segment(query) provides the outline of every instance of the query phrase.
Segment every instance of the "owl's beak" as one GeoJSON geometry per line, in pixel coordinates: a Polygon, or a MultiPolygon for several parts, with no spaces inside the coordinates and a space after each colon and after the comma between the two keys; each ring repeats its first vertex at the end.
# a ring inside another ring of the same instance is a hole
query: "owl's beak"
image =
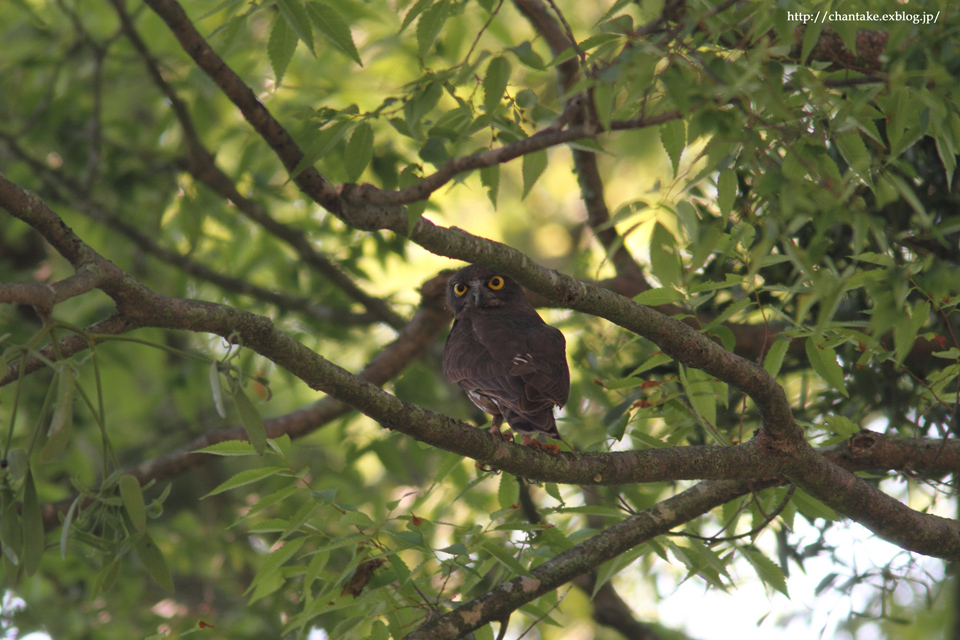
{"type": "Polygon", "coordinates": [[[482,289],[479,281],[472,281],[471,286],[469,291],[470,301],[473,306],[479,308],[481,304],[480,296],[482,292],[482,289]]]}

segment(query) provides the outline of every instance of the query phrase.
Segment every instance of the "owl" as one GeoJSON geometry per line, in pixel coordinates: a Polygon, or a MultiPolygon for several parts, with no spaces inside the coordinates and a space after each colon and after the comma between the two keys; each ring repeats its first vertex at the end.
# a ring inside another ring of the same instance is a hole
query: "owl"
{"type": "Polygon", "coordinates": [[[447,299],[456,319],[445,344],[443,365],[446,378],[462,387],[476,406],[494,417],[490,432],[499,436],[502,423],[506,421],[515,432],[521,434],[523,444],[558,451],[558,446],[545,447],[539,443],[539,433],[559,440],[553,409],[566,403],[570,386],[564,336],[559,330],[546,324],[526,298],[521,287],[510,278],[486,267],[475,265],[459,270],[449,281],[447,299]]]}

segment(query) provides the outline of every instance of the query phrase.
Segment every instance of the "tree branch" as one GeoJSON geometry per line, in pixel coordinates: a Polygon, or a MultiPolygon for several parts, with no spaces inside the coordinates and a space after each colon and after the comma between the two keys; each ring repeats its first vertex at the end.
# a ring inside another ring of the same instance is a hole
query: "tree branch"
{"type": "MultiPolygon", "coordinates": [[[[794,421],[783,390],[759,366],[735,356],[685,325],[602,289],[543,269],[515,250],[504,247],[495,255],[508,265],[516,255],[524,262],[525,271],[512,270],[543,293],[552,293],[572,306],[611,320],[656,342],[668,355],[739,387],[754,399],[764,419],[764,428],[748,443],[730,447],[683,447],[622,453],[555,456],[503,441],[484,431],[402,401],[332,363],[277,330],[268,318],[214,303],[171,298],[155,293],[125,274],[86,245],[41,202],[0,176],[0,205],[41,232],[48,241],[79,264],[94,263],[106,274],[101,288],[117,302],[118,311],[136,325],[211,333],[237,342],[276,363],[311,386],[359,410],[389,429],[396,429],[426,443],[473,458],[527,478],[593,484],[608,483],[621,472],[630,471],[634,482],[669,479],[645,475],[649,469],[662,469],[682,458],[678,478],[750,477],[766,476],[765,470],[779,470],[807,492],[903,548],[945,558],[960,558],[960,527],[955,521],[915,512],[819,455],[804,439],[794,421]]],[[[459,232],[452,237],[463,240],[467,235],[459,232]]],[[[421,219],[416,229],[428,223],[421,219]]]]}

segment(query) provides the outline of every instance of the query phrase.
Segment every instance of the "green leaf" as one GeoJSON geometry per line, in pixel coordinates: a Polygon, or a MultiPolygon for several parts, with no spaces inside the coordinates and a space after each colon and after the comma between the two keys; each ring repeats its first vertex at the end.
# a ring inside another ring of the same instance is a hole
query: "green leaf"
{"type": "Polygon", "coordinates": [[[812,522],[815,518],[821,518],[828,521],[835,521],[839,519],[838,515],[833,509],[799,489],[797,489],[790,500],[796,505],[798,511],[806,518],[812,522]]]}
{"type": "Polygon", "coordinates": [[[601,82],[594,87],[592,93],[595,107],[601,126],[604,131],[609,131],[614,104],[615,93],[613,84],[601,82]]]}
{"type": "Polygon", "coordinates": [[[487,189],[487,196],[494,208],[496,210],[500,179],[500,165],[497,164],[489,167],[485,167],[480,170],[481,183],[483,187],[487,189]]]}
{"type": "Polygon", "coordinates": [[[487,114],[494,114],[503,96],[509,81],[511,73],[511,65],[505,57],[499,56],[492,59],[487,66],[486,74],[483,80],[484,102],[484,108],[487,114]]]}
{"type": "Polygon", "coordinates": [[[633,301],[642,304],[649,306],[658,306],[670,304],[683,300],[683,294],[673,288],[658,287],[642,292],[633,298],[633,301]]]}
{"type": "Polygon", "coordinates": [[[347,144],[345,156],[345,167],[349,182],[356,182],[372,159],[373,151],[373,131],[370,125],[366,123],[361,123],[356,127],[347,144]]]}
{"type": "Polygon", "coordinates": [[[350,27],[344,19],[331,7],[321,2],[313,1],[307,5],[309,15],[317,29],[339,50],[355,61],[358,65],[363,66],[361,59],[354,43],[350,27]]]}
{"type": "Polygon", "coordinates": [[[507,473],[501,474],[498,492],[498,499],[501,509],[509,510],[515,508],[519,501],[519,486],[517,478],[507,473]]]}
{"type": "Polygon", "coordinates": [[[256,451],[249,442],[241,440],[230,440],[217,443],[193,451],[190,453],[203,453],[222,456],[246,456],[255,455],[256,451]]]}
{"type": "Polygon", "coordinates": [[[526,198],[530,191],[544,171],[547,164],[547,154],[545,149],[523,155],[522,165],[523,187],[522,199],[526,198]]]}
{"type": "Polygon", "coordinates": [[[208,372],[208,376],[212,394],[214,405],[218,414],[221,418],[226,419],[227,415],[225,407],[223,403],[223,396],[219,370],[219,363],[215,361],[211,363],[208,372]]]}
{"type": "Polygon", "coordinates": [[[34,575],[38,569],[45,547],[45,534],[42,516],[32,472],[28,470],[24,483],[24,491],[22,511],[22,524],[23,546],[22,556],[24,573],[28,576],[34,575]]]}
{"type": "Polygon", "coordinates": [[[805,342],[806,353],[811,364],[817,374],[830,386],[836,389],[846,397],[850,397],[845,387],[844,377],[842,368],[838,361],[834,349],[827,347],[818,346],[811,336],[805,342]]]}
{"type": "Polygon", "coordinates": [[[59,367],[57,376],[58,384],[56,404],[48,432],[48,440],[38,456],[39,463],[48,463],[59,457],[66,448],[69,441],[74,419],[73,403],[76,386],[75,376],[71,368],[67,365],[59,367]]]}
{"type": "Polygon", "coordinates": [[[283,16],[296,33],[299,39],[303,41],[311,52],[315,54],[312,27],[306,10],[300,0],[277,0],[277,6],[283,16]]]}
{"type": "Polygon", "coordinates": [[[834,139],[839,149],[842,156],[854,171],[861,179],[868,180],[869,178],[870,156],[864,143],[858,131],[854,129],[850,129],[835,136],[834,139]]]}
{"type": "Polygon", "coordinates": [[[15,482],[19,482],[25,479],[27,474],[30,470],[30,465],[27,453],[23,448],[16,448],[11,450],[7,457],[9,468],[10,478],[15,482]]]}
{"type": "Polygon", "coordinates": [[[418,0],[406,14],[400,29],[401,34],[426,8],[432,4],[433,0],[418,0]]]}
{"type": "Polygon", "coordinates": [[[725,170],[720,172],[717,183],[718,187],[718,207],[725,221],[733,208],[738,188],[736,173],[732,170],[725,170]]]}
{"type": "Polygon", "coordinates": [[[671,288],[679,285],[681,280],[681,266],[676,247],[676,242],[672,234],[658,222],[654,226],[650,241],[649,252],[653,274],[665,288],[671,288]]]}
{"type": "Polygon", "coordinates": [[[781,337],[773,342],[765,356],[763,365],[766,372],[773,377],[777,376],[782,366],[783,359],[789,348],[791,343],[790,339],[781,337]]]}
{"type": "Polygon", "coordinates": [[[273,574],[292,557],[297,553],[306,541],[306,537],[300,537],[287,541],[284,545],[278,549],[269,553],[263,563],[258,570],[244,594],[247,594],[261,582],[269,577],[273,574]]]}
{"type": "Polygon", "coordinates": [[[345,136],[350,127],[351,123],[346,121],[341,121],[333,124],[322,130],[290,174],[290,178],[294,179],[303,171],[307,168],[312,166],[321,159],[325,157],[345,136]]]}
{"type": "Polygon", "coordinates": [[[496,539],[490,537],[483,539],[482,547],[494,557],[497,561],[503,565],[509,570],[518,575],[529,576],[529,571],[509,552],[501,546],[500,542],[496,539]]]}
{"type": "Polygon", "coordinates": [[[5,486],[0,491],[0,540],[2,540],[2,551],[8,580],[12,579],[17,573],[17,567],[21,564],[22,542],[20,520],[15,499],[10,489],[5,486]]]}
{"type": "Polygon", "coordinates": [[[789,598],[785,576],[782,569],[775,562],[768,558],[755,548],[747,547],[740,547],[740,552],[754,568],[758,576],[763,583],[773,588],[789,598]]]}
{"type": "Polygon", "coordinates": [[[250,484],[279,473],[282,469],[275,467],[266,467],[262,468],[252,469],[242,471],[236,474],[226,481],[222,483],[201,498],[204,499],[224,492],[233,489],[250,484]]]}
{"type": "Polygon", "coordinates": [[[801,49],[800,64],[806,64],[810,55],[819,39],[822,29],[822,25],[817,22],[813,22],[806,25],[803,35],[801,49]]]}
{"type": "Polygon", "coordinates": [[[143,532],[146,527],[146,512],[142,489],[138,480],[133,476],[129,474],[125,474],[119,478],[119,487],[122,500],[125,509],[135,527],[139,532],[143,532]]]}
{"type": "Polygon", "coordinates": [[[241,423],[252,445],[258,454],[261,455],[265,452],[267,436],[263,420],[256,408],[238,384],[232,396],[238,412],[241,423]]]}
{"type": "Polygon", "coordinates": [[[287,68],[295,52],[299,39],[286,18],[278,14],[274,19],[271,29],[267,50],[271,65],[275,75],[275,88],[279,88],[281,84],[287,68]]]}
{"type": "Polygon", "coordinates": [[[717,425],[717,395],[710,375],[695,368],[680,366],[680,377],[689,402],[695,413],[702,419],[710,425],[717,425]]]}
{"type": "Polygon", "coordinates": [[[68,539],[72,522],[80,503],[84,495],[78,495],[71,504],[67,511],[66,515],[61,528],[61,532],[59,544],[60,549],[61,559],[66,559],[66,552],[68,539]]]}
{"type": "Polygon", "coordinates": [[[424,12],[417,24],[416,33],[418,44],[418,51],[421,59],[425,58],[432,48],[444,24],[449,16],[450,8],[449,0],[440,0],[428,10],[424,12]]]}
{"type": "Polygon", "coordinates": [[[846,416],[835,414],[825,418],[824,422],[827,428],[832,432],[840,436],[849,437],[860,432],[860,427],[846,416]]]}
{"type": "Polygon", "coordinates": [[[686,131],[684,121],[677,119],[662,124],[659,129],[661,142],[664,148],[671,160],[673,168],[674,176],[676,176],[682,152],[686,145],[686,131]]]}
{"type": "Polygon", "coordinates": [[[174,592],[175,590],[171,575],[162,553],[150,536],[148,532],[144,532],[134,545],[134,551],[148,573],[163,589],[169,592],[174,592]]]}

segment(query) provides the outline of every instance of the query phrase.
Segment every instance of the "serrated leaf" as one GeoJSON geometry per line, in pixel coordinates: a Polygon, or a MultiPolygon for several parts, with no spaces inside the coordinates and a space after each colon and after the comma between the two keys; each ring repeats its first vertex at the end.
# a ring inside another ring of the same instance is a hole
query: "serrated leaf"
{"type": "Polygon", "coordinates": [[[317,28],[336,48],[356,62],[362,67],[363,65],[353,39],[350,27],[346,21],[331,7],[321,2],[313,1],[307,5],[309,16],[317,28]]]}
{"type": "Polygon", "coordinates": [[[499,105],[508,84],[511,72],[511,65],[505,57],[499,56],[492,59],[487,66],[486,73],[483,80],[484,102],[484,108],[487,114],[493,114],[499,105]]]}
{"type": "Polygon", "coordinates": [[[777,376],[782,366],[783,359],[791,344],[791,340],[787,339],[777,339],[772,344],[764,357],[764,361],[763,365],[766,372],[773,377],[777,376]]]}
{"type": "Polygon", "coordinates": [[[718,189],[718,206],[725,221],[733,208],[738,188],[736,173],[732,170],[725,170],[720,172],[717,183],[718,189]]]}
{"type": "Polygon", "coordinates": [[[175,590],[171,575],[162,553],[150,536],[148,532],[144,532],[134,545],[134,551],[148,573],[163,589],[169,592],[174,592],[175,590]]]}
{"type": "Polygon", "coordinates": [[[528,570],[507,550],[500,546],[499,541],[491,538],[485,538],[482,543],[483,548],[487,551],[499,562],[515,574],[526,576],[530,575],[528,570]]]}
{"type": "Polygon", "coordinates": [[[674,289],[665,287],[658,287],[642,292],[633,298],[633,301],[648,306],[658,306],[670,304],[677,302],[683,299],[683,295],[678,291],[674,289]]]}
{"type": "Polygon", "coordinates": [[[614,87],[611,83],[601,82],[594,87],[592,93],[595,109],[601,125],[602,130],[609,131],[614,104],[614,87]]]}
{"type": "Polygon", "coordinates": [[[308,149],[290,174],[291,179],[296,178],[302,171],[311,166],[324,157],[341,141],[346,134],[351,122],[343,121],[331,125],[322,131],[318,137],[308,149]]]}
{"type": "Polygon", "coordinates": [[[846,416],[835,414],[825,418],[824,423],[830,431],[840,436],[849,437],[860,432],[860,427],[846,416]]]}
{"type": "Polygon", "coordinates": [[[222,456],[246,456],[255,455],[256,451],[249,442],[241,440],[230,440],[217,443],[195,450],[190,453],[203,453],[222,456]]]}
{"type": "Polygon", "coordinates": [[[385,623],[378,619],[373,621],[370,632],[370,640],[389,640],[390,636],[389,630],[385,623]]]}
{"type": "Polygon", "coordinates": [[[500,179],[500,165],[497,164],[489,167],[485,167],[480,170],[481,184],[487,191],[488,199],[496,210],[500,179]]]}
{"type": "Polygon", "coordinates": [[[522,165],[523,187],[522,200],[526,197],[546,168],[547,162],[547,154],[545,149],[523,155],[522,165]]]}
{"type": "Polygon", "coordinates": [[[800,64],[806,64],[810,54],[818,41],[822,31],[822,25],[817,22],[813,22],[806,25],[803,35],[801,47],[800,64]]]}
{"type": "Polygon", "coordinates": [[[449,16],[450,8],[448,0],[441,0],[424,12],[417,23],[416,32],[418,44],[418,51],[421,58],[425,58],[432,48],[445,22],[449,16]]]}
{"type": "Polygon", "coordinates": [[[653,273],[664,288],[671,288],[680,284],[681,276],[681,265],[676,249],[676,241],[672,234],[658,222],[654,226],[650,241],[649,250],[650,260],[653,273]]]}
{"type": "Polygon", "coordinates": [[[277,0],[277,6],[283,16],[295,32],[299,39],[303,41],[311,52],[315,54],[313,35],[311,23],[306,10],[300,0],[277,0]]]}
{"type": "Polygon", "coordinates": [[[356,182],[372,159],[374,138],[372,127],[366,123],[361,123],[354,130],[346,146],[345,161],[345,167],[349,182],[356,182]]]}
{"type": "Polygon", "coordinates": [[[511,509],[519,503],[519,486],[518,481],[514,476],[505,473],[501,475],[498,490],[498,501],[502,509],[511,509]]]}
{"type": "Polygon", "coordinates": [[[274,19],[269,38],[267,49],[268,56],[275,75],[275,85],[278,89],[281,84],[287,68],[295,52],[299,39],[287,20],[283,15],[277,15],[274,19]]]}
{"type": "Polygon", "coordinates": [[[865,180],[869,178],[868,171],[870,164],[870,156],[864,143],[859,133],[855,129],[851,129],[838,134],[834,138],[842,156],[858,176],[865,180]]]}
{"type": "Polygon", "coordinates": [[[136,529],[141,532],[145,530],[146,526],[146,511],[141,487],[139,481],[133,476],[129,474],[124,474],[118,481],[122,501],[125,509],[136,529]]]}
{"type": "Polygon", "coordinates": [[[238,473],[219,485],[200,499],[204,499],[224,492],[229,490],[250,484],[279,473],[281,469],[274,467],[261,468],[245,470],[238,473]]]}
{"type": "Polygon", "coordinates": [[[249,439],[251,444],[260,456],[265,452],[267,436],[263,420],[256,408],[238,384],[232,396],[235,403],[241,423],[249,439]]]}
{"type": "Polygon", "coordinates": [[[306,541],[306,537],[301,537],[290,540],[280,548],[269,553],[244,593],[246,595],[261,582],[269,577],[273,574],[292,557],[297,553],[306,541]]]}
{"type": "Polygon", "coordinates": [[[686,131],[684,121],[677,119],[662,124],[659,129],[661,142],[664,148],[671,160],[675,177],[679,167],[680,159],[682,152],[686,145],[686,131]]]}
{"type": "Polygon", "coordinates": [[[32,472],[28,470],[25,478],[22,511],[22,525],[23,547],[22,556],[24,573],[28,576],[34,575],[39,566],[45,546],[45,534],[42,516],[32,472]]]}
{"type": "Polygon", "coordinates": [[[400,29],[401,34],[426,8],[432,4],[433,0],[418,0],[406,14],[400,29]]]}
{"type": "Polygon", "coordinates": [[[820,518],[830,521],[835,521],[839,519],[838,515],[833,509],[798,488],[792,496],[791,500],[803,516],[812,522],[816,518],[820,518]]]}
{"type": "Polygon", "coordinates": [[[811,336],[805,341],[805,350],[811,365],[819,376],[829,385],[836,389],[846,397],[849,397],[845,386],[842,368],[838,361],[834,349],[827,347],[818,346],[811,336]]]}
{"type": "Polygon", "coordinates": [[[752,548],[740,548],[742,554],[754,568],[758,576],[763,583],[773,588],[789,598],[789,594],[787,589],[786,578],[780,566],[757,550],[752,548]]]}

